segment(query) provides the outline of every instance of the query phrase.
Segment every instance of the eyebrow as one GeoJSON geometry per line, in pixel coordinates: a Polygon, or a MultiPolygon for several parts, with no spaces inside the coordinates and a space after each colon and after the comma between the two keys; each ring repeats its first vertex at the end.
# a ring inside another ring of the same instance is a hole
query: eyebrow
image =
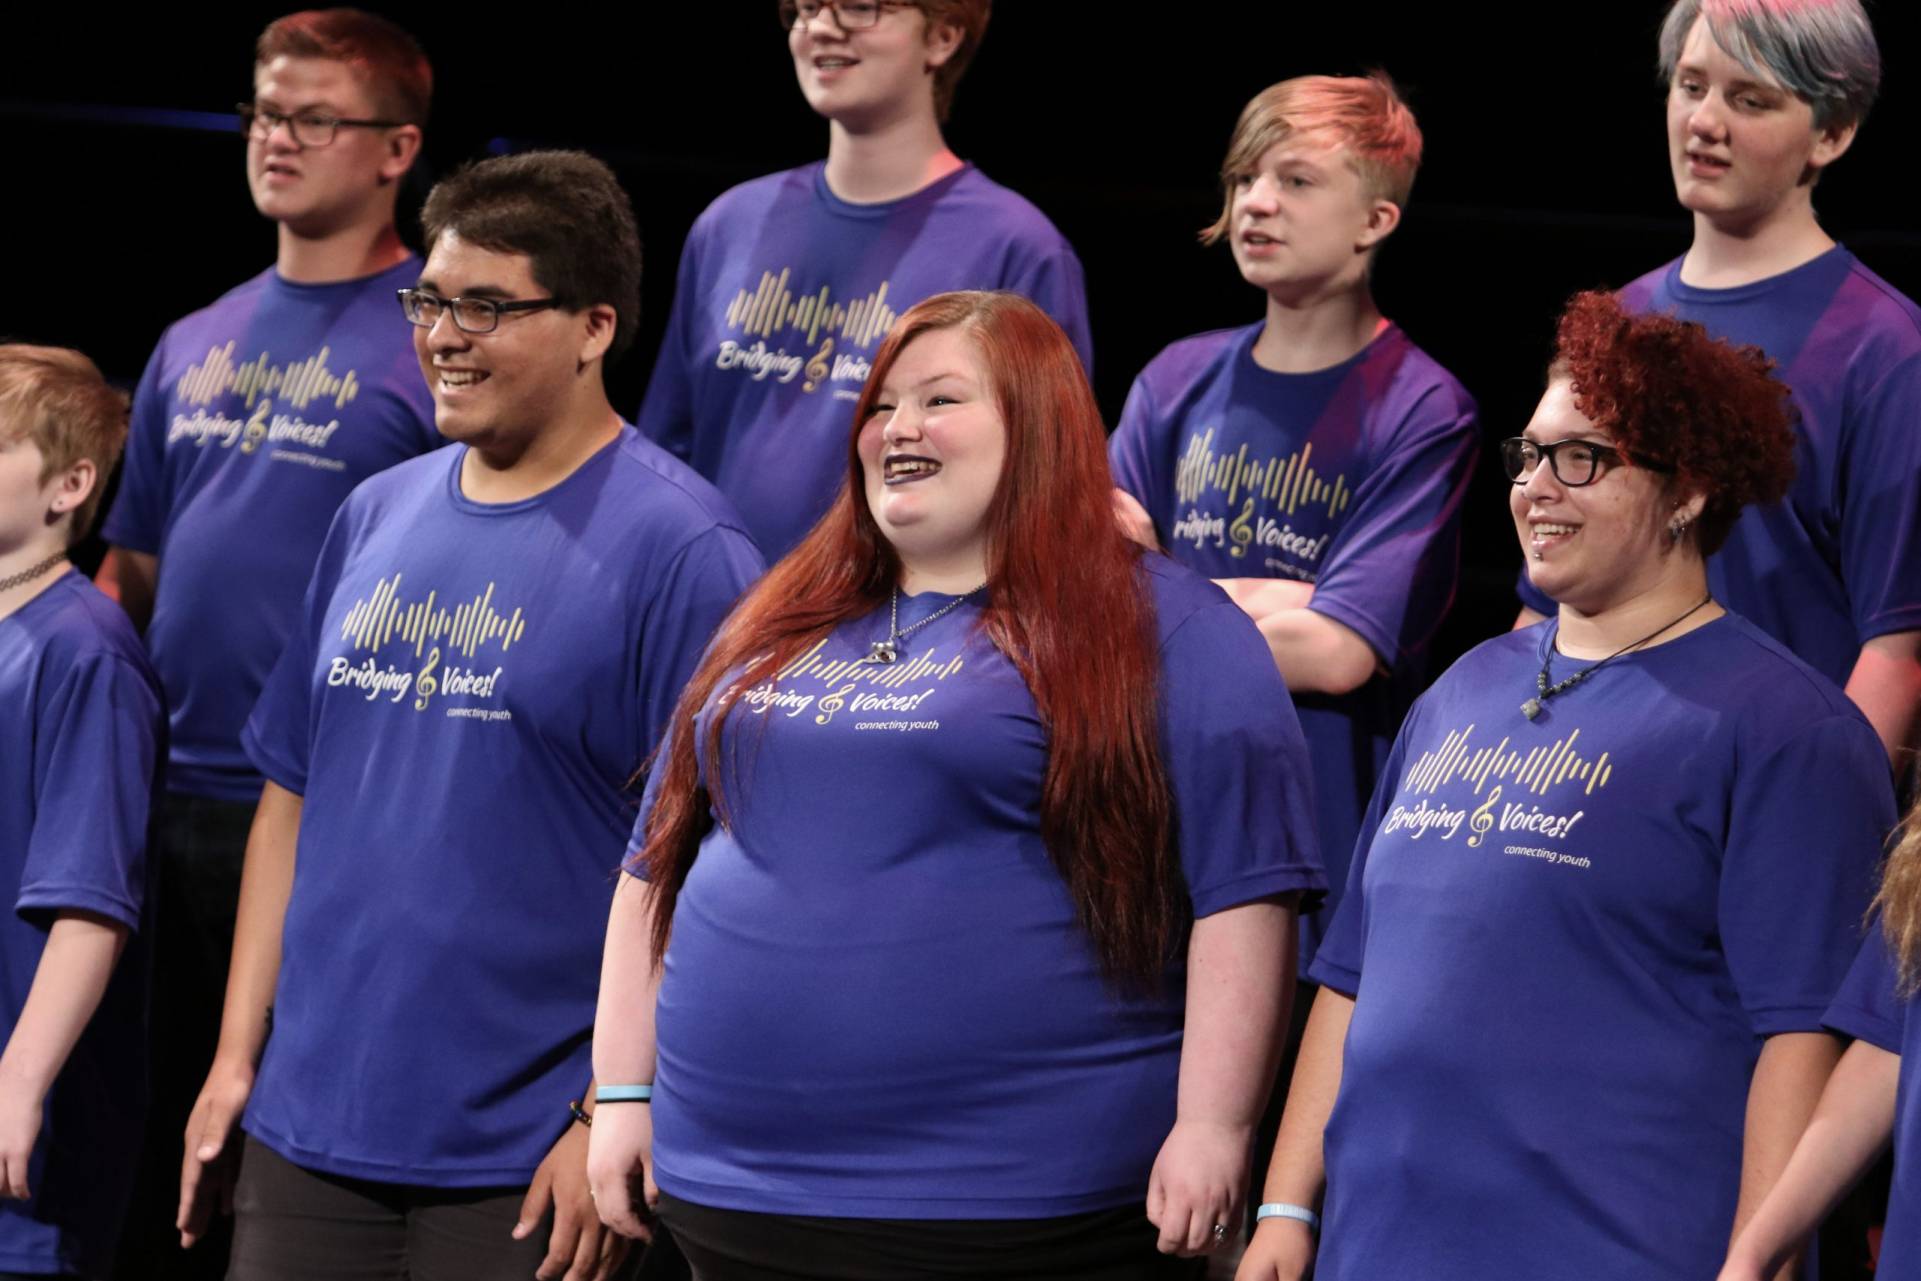
{"type": "MultiPolygon", "coordinates": [[[[1741,91],[1748,90],[1771,94],[1785,94],[1791,92],[1782,86],[1747,78],[1737,78],[1729,82],[1729,91],[1741,91]]],[[[1675,71],[1676,77],[1684,74],[1706,79],[1712,78],[1705,67],[1699,64],[1682,62],[1677,64],[1675,71]]]]}
{"type": "MultiPolygon", "coordinates": [[[[468,298],[485,298],[504,299],[512,297],[511,291],[496,285],[483,283],[470,286],[453,296],[468,298]]],[[[415,288],[438,294],[442,293],[438,283],[423,277],[417,283],[415,288]]]]}

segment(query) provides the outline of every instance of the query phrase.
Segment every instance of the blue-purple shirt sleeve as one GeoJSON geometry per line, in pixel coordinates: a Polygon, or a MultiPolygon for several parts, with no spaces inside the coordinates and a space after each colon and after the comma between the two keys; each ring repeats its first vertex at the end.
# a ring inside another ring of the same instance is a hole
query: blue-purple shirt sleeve
{"type": "Polygon", "coordinates": [[[1093,372],[1093,346],[1087,306],[1083,268],[1072,248],[1063,241],[1056,248],[1018,266],[1013,278],[1003,283],[1005,287],[1023,294],[1042,308],[1066,333],[1081,358],[1084,369],[1091,380],[1093,372]]]}
{"type": "Polygon", "coordinates": [[[133,396],[127,442],[122,458],[118,493],[102,529],[102,539],[112,545],[147,554],[158,554],[167,518],[164,467],[164,453],[167,429],[165,389],[159,385],[165,345],[164,338],[150,358],[133,396]]]}
{"type": "Polygon", "coordinates": [[[242,747],[262,775],[294,794],[305,796],[312,742],[312,697],[315,657],[333,591],[350,548],[353,504],[351,498],[334,517],[312,575],[300,613],[242,732],[242,747]]]}
{"type": "Polygon", "coordinates": [[[69,669],[40,704],[35,733],[46,745],[36,751],[35,822],[26,852],[16,910],[24,916],[68,910],[93,912],[137,930],[144,897],[148,819],[157,768],[163,714],[157,690],[146,676],[121,657],[93,653],[69,669]]]}
{"type": "Polygon", "coordinates": [[[1419,710],[1418,703],[1407,719],[1377,779],[1373,796],[1362,820],[1339,905],[1305,977],[1312,982],[1354,998],[1360,986],[1367,927],[1367,905],[1363,885],[1371,845],[1387,807],[1400,784],[1404,760],[1404,749],[1419,710]]]}
{"type": "Polygon", "coordinates": [[[1196,918],[1270,895],[1304,890],[1310,908],[1327,886],[1315,830],[1310,764],[1297,717],[1266,645],[1247,616],[1224,598],[1202,607],[1178,625],[1162,646],[1164,760],[1175,799],[1183,869],[1196,918]]]}
{"type": "Polygon", "coordinates": [[[1915,419],[1921,403],[1921,356],[1909,356],[1885,371],[1848,418],[1842,483],[1847,491],[1841,510],[1842,575],[1860,641],[1895,632],[1921,629],[1921,503],[1916,500],[1916,480],[1921,477],[1921,431],[1915,419]]]}
{"type": "Polygon", "coordinates": [[[741,595],[763,570],[763,561],[749,539],[737,530],[716,525],[683,547],[659,581],[642,624],[642,722],[649,749],[660,742],[682,692],[697,667],[713,635],[741,595]]]}
{"type": "Polygon", "coordinates": [[[675,293],[668,320],[635,424],[643,435],[684,462],[692,457],[694,420],[693,391],[689,376],[689,312],[699,304],[698,265],[701,224],[697,222],[685,242],[677,271],[675,293]]]}
{"type": "Polygon", "coordinates": [[[1739,999],[1758,1035],[1817,1030],[1855,955],[1859,924],[1870,897],[1883,839],[1897,818],[1884,749],[1868,723],[1850,710],[1815,721],[1738,769],[1721,872],[1718,917],[1723,948],[1739,999]]]}
{"type": "Polygon", "coordinates": [[[1478,448],[1475,408],[1470,398],[1447,384],[1432,386],[1382,446],[1379,461],[1356,486],[1354,508],[1335,536],[1307,607],[1358,632],[1387,666],[1425,645],[1451,602],[1459,570],[1461,509],[1478,448]]]}
{"type": "Polygon", "coordinates": [[[1136,378],[1130,390],[1117,425],[1109,440],[1109,461],[1115,485],[1136,499],[1155,522],[1157,535],[1165,541],[1165,530],[1160,528],[1163,516],[1172,507],[1160,482],[1171,470],[1161,465],[1156,455],[1163,447],[1163,430],[1147,379],[1144,373],[1136,378]]]}
{"type": "Polygon", "coordinates": [[[1840,989],[1823,1018],[1827,1027],[1853,1038],[1866,1041],[1889,1053],[1902,1054],[1905,1036],[1905,1024],[1909,1003],[1898,996],[1898,972],[1891,949],[1877,920],[1869,930],[1840,989]]]}

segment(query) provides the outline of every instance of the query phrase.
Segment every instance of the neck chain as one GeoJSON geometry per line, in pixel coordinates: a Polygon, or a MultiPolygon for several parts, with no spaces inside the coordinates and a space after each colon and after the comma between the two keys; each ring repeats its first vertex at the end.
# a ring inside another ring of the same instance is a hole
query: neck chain
{"type": "Polygon", "coordinates": [[[32,566],[15,574],[0,579],[0,591],[5,591],[37,579],[51,568],[67,559],[67,553],[63,550],[32,566]]]}
{"type": "Polygon", "coordinates": [[[897,584],[894,588],[890,607],[890,633],[887,640],[870,642],[870,654],[859,661],[890,665],[897,661],[899,656],[899,642],[915,631],[928,625],[955,609],[985,588],[988,584],[984,583],[957,597],[941,608],[903,629],[898,626],[898,606],[900,590],[897,584]]]}
{"type": "Polygon", "coordinates": [[[1566,678],[1550,686],[1549,670],[1558,634],[1558,622],[1549,638],[1541,667],[1536,680],[1537,696],[1524,701],[1520,709],[1529,721],[1537,717],[1548,699],[1571,689],[1583,682],[1595,672],[1622,655],[1644,645],[1677,626],[1710,603],[1713,598],[1710,593],[1684,613],[1654,631],[1566,678]]]}

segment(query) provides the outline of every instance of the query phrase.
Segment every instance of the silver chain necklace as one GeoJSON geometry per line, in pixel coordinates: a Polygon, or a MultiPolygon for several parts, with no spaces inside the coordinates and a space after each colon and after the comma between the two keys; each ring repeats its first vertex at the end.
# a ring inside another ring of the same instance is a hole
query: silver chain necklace
{"type": "Polygon", "coordinates": [[[902,629],[898,624],[899,585],[894,586],[890,607],[890,632],[887,639],[870,643],[870,654],[859,661],[890,665],[899,659],[899,643],[914,632],[932,623],[955,609],[985,588],[984,583],[959,596],[926,617],[902,629]]]}
{"type": "Polygon", "coordinates": [[[32,566],[15,574],[0,579],[0,592],[35,580],[56,565],[67,559],[67,553],[63,550],[32,566]]]}

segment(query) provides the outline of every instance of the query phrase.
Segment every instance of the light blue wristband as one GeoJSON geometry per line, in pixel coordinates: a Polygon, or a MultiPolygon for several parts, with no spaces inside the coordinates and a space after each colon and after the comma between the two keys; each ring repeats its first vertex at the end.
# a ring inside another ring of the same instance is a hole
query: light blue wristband
{"type": "Polygon", "coordinates": [[[654,1090],[651,1084],[596,1086],[595,1099],[597,1104],[628,1102],[650,1102],[654,1090]]]}
{"type": "Polygon", "coordinates": [[[1304,1207],[1287,1203],[1264,1203],[1257,1208],[1256,1221],[1278,1218],[1302,1222],[1313,1233],[1318,1235],[1321,1221],[1319,1215],[1304,1207]]]}

